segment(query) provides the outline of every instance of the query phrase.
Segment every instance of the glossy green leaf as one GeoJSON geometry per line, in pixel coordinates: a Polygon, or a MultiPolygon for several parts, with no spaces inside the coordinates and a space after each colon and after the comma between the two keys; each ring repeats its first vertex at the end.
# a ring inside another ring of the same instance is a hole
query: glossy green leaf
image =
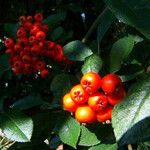
{"type": "Polygon", "coordinates": [[[7,32],[10,37],[15,39],[16,38],[16,34],[19,27],[19,24],[6,23],[4,26],[5,31],[7,32]]]}
{"type": "Polygon", "coordinates": [[[9,107],[13,108],[23,110],[27,109],[40,105],[44,103],[41,99],[40,97],[36,96],[35,96],[29,95],[31,96],[27,96],[17,101],[9,107]]]}
{"type": "Polygon", "coordinates": [[[84,61],[84,59],[92,54],[93,54],[93,53],[90,48],[89,48],[86,46],[80,41],[76,40],[77,41],[73,41],[69,43],[63,47],[64,54],[66,55],[69,60],[76,61],[84,61]]]}
{"type": "Polygon", "coordinates": [[[142,33],[148,38],[150,39],[150,20],[149,22],[150,15],[150,11],[149,7],[150,5],[150,1],[148,0],[138,0],[138,2],[135,0],[129,0],[131,1],[125,0],[119,0],[121,1],[115,0],[105,0],[106,3],[111,10],[120,21],[130,25],[134,27],[142,33]]]}
{"type": "Polygon", "coordinates": [[[117,144],[100,144],[89,148],[88,150],[117,150],[117,144]]]}
{"type": "Polygon", "coordinates": [[[26,142],[30,141],[33,129],[33,124],[32,119],[28,117],[22,113],[14,110],[9,110],[8,112],[2,113],[0,115],[0,127],[2,130],[2,131],[8,139],[20,142],[26,142]]]}
{"type": "Polygon", "coordinates": [[[120,103],[113,109],[112,126],[113,126],[117,142],[118,140],[121,146],[129,143],[131,144],[132,143],[141,142],[146,140],[150,138],[150,128],[149,130],[150,122],[150,110],[149,112],[150,106],[150,77],[148,76],[139,81],[138,82],[138,83],[134,85],[130,91],[130,94],[120,103]]]}
{"type": "Polygon", "coordinates": [[[116,72],[120,69],[121,65],[121,64],[126,57],[127,59],[127,57],[132,50],[134,46],[134,42],[133,38],[129,37],[125,37],[118,40],[118,41],[113,44],[110,54],[110,72],[112,73],[116,72]]]}
{"type": "Polygon", "coordinates": [[[97,137],[95,133],[90,131],[87,127],[83,126],[81,126],[81,133],[79,143],[79,145],[86,146],[92,146],[97,144],[101,142],[100,141],[97,137]]]}
{"type": "Polygon", "coordinates": [[[78,141],[80,133],[80,123],[78,123],[70,114],[66,115],[68,114],[61,114],[60,118],[57,124],[57,128],[58,134],[63,143],[64,143],[73,147],[76,148],[77,141],[78,141]]]}
{"type": "Polygon", "coordinates": [[[106,9],[106,10],[102,16],[101,16],[97,30],[97,41],[99,44],[100,45],[102,39],[105,34],[110,27],[113,22],[114,22],[115,18],[115,17],[112,12],[108,9],[106,9]]]}
{"type": "Polygon", "coordinates": [[[94,54],[86,58],[84,63],[81,69],[82,73],[84,74],[88,72],[96,72],[97,73],[101,70],[102,66],[102,60],[98,55],[94,54]]]}

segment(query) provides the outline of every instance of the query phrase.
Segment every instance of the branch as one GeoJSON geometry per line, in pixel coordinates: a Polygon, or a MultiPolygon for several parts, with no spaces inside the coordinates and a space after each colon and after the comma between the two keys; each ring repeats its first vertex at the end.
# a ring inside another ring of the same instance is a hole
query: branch
{"type": "Polygon", "coordinates": [[[130,144],[128,144],[128,150],[133,150],[132,145],[130,144]]]}
{"type": "Polygon", "coordinates": [[[88,39],[97,26],[99,24],[100,20],[103,15],[108,9],[108,7],[106,7],[103,11],[96,19],[93,23],[92,25],[82,40],[83,43],[85,43],[89,40],[88,39]]]}

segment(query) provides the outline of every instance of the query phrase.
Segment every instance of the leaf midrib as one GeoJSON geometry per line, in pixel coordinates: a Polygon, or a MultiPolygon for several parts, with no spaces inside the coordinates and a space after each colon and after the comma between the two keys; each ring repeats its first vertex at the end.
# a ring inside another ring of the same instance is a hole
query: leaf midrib
{"type": "Polygon", "coordinates": [[[13,119],[14,118],[11,118],[6,112],[5,114],[8,118],[9,119],[12,121],[17,128],[22,134],[21,134],[23,138],[27,141],[30,141],[28,138],[22,131],[18,126],[13,119]]]}

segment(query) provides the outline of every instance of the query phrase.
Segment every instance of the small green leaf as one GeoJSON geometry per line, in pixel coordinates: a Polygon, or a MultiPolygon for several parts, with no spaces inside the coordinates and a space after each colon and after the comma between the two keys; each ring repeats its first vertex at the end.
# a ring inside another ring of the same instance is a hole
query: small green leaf
{"type": "Polygon", "coordinates": [[[149,138],[150,132],[149,128],[150,124],[150,110],[149,112],[150,104],[150,91],[149,93],[150,85],[150,76],[146,77],[140,81],[132,87],[132,90],[130,90],[130,94],[120,103],[113,109],[112,124],[115,133],[116,139],[119,143],[121,145],[130,144],[144,141],[149,138]]]}
{"type": "Polygon", "coordinates": [[[101,17],[99,22],[100,22],[97,29],[97,42],[100,44],[103,37],[109,28],[116,18],[115,17],[112,12],[108,9],[107,9],[101,17]]]}
{"type": "Polygon", "coordinates": [[[9,110],[8,112],[1,113],[0,116],[0,127],[2,130],[2,131],[8,139],[19,142],[26,142],[30,141],[33,129],[33,124],[32,119],[28,117],[22,113],[18,111],[13,110],[9,110]]]}
{"type": "Polygon", "coordinates": [[[64,143],[73,147],[76,148],[76,146],[80,133],[80,125],[73,117],[72,118],[70,114],[66,115],[67,114],[63,115],[63,113],[60,117],[60,119],[57,124],[58,126],[57,125],[58,134],[60,138],[64,143]]]}
{"type": "Polygon", "coordinates": [[[89,48],[86,46],[80,41],[76,40],[77,41],[73,41],[69,43],[63,47],[64,54],[66,55],[69,60],[76,61],[84,61],[84,59],[92,54],[93,54],[93,53],[90,48],[89,48]]]}
{"type": "Polygon", "coordinates": [[[86,58],[81,70],[83,74],[87,73],[88,72],[96,72],[97,73],[101,70],[102,66],[102,60],[98,55],[94,54],[86,58]]]}
{"type": "Polygon", "coordinates": [[[113,44],[110,54],[110,72],[112,73],[116,72],[121,68],[121,64],[126,57],[127,59],[127,57],[132,50],[134,46],[134,42],[133,38],[129,37],[125,37],[118,40],[118,41],[113,44]]]}
{"type": "Polygon", "coordinates": [[[5,31],[7,32],[10,37],[15,39],[16,38],[16,34],[19,27],[19,24],[6,23],[4,26],[5,31]]]}
{"type": "Polygon", "coordinates": [[[100,144],[89,148],[88,150],[117,150],[117,144],[100,144]]]}
{"type": "Polygon", "coordinates": [[[101,142],[100,141],[97,137],[95,133],[90,131],[89,129],[84,126],[81,126],[81,133],[79,143],[79,145],[86,146],[92,146],[97,144],[101,142]]]}
{"type": "Polygon", "coordinates": [[[9,107],[11,107],[11,108],[23,110],[27,109],[40,105],[44,103],[41,99],[40,97],[36,96],[35,96],[29,95],[31,96],[27,96],[17,101],[9,107]]]}

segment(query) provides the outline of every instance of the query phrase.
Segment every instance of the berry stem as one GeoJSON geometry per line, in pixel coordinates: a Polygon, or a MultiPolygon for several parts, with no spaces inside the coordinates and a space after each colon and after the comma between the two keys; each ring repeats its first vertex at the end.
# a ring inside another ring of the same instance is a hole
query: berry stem
{"type": "Polygon", "coordinates": [[[132,145],[130,144],[128,144],[128,150],[133,150],[132,145]]]}

